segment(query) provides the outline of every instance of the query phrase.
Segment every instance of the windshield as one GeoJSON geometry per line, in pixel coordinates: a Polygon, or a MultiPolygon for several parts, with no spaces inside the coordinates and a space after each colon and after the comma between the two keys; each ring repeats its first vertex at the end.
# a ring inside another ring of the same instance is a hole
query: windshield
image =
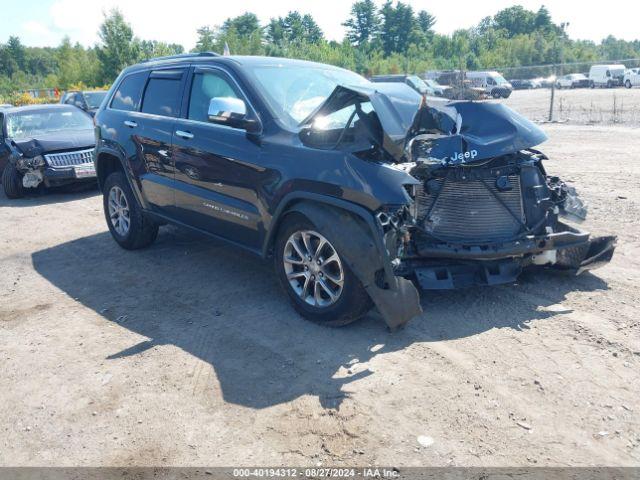
{"type": "Polygon", "coordinates": [[[370,85],[369,81],[352,72],[327,66],[287,65],[274,65],[272,66],[259,66],[247,68],[254,80],[258,84],[275,116],[284,122],[293,130],[297,129],[299,123],[307,117],[328,98],[337,85],[349,86],[370,85]]]}
{"type": "Polygon", "coordinates": [[[507,81],[502,75],[498,74],[492,74],[491,77],[495,80],[496,84],[500,85],[503,84],[508,83],[507,81]]]}
{"type": "Polygon", "coordinates": [[[10,138],[29,138],[44,134],[63,131],[92,129],[93,127],[90,117],[82,111],[75,109],[58,109],[54,110],[32,110],[21,112],[12,113],[7,116],[6,122],[7,136],[10,138]]]}
{"type": "Polygon", "coordinates": [[[89,109],[95,109],[99,108],[103,100],[108,92],[106,91],[98,91],[96,92],[85,92],[84,95],[89,109]]]}
{"type": "Polygon", "coordinates": [[[409,76],[407,78],[418,92],[421,93],[431,93],[431,89],[429,87],[423,80],[416,76],[409,76]]]}
{"type": "Polygon", "coordinates": [[[441,87],[441,85],[437,82],[434,80],[428,79],[423,81],[430,87],[436,89],[441,87]]]}

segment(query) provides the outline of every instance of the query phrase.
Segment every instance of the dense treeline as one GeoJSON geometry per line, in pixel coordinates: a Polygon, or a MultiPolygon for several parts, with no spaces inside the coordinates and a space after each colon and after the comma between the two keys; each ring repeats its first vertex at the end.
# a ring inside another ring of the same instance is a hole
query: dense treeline
{"type": "MultiPolygon", "coordinates": [[[[379,8],[372,0],[358,0],[352,6],[349,18],[345,19],[346,36],[342,42],[328,41],[312,16],[293,11],[284,17],[272,18],[267,25],[261,25],[256,15],[251,13],[228,19],[220,25],[200,27],[197,31],[198,39],[194,51],[222,51],[227,44],[231,53],[301,58],[338,65],[367,75],[379,73],[422,72],[428,69],[442,69],[457,68],[472,69],[571,62],[590,62],[640,57],[640,41],[622,41],[611,35],[599,44],[589,41],[568,39],[563,25],[554,24],[547,9],[543,6],[536,12],[515,6],[502,10],[471,28],[458,30],[451,35],[440,35],[432,29],[438,20],[426,10],[416,12],[409,4],[389,0],[379,8]]],[[[0,44],[0,94],[28,88],[57,87],[61,89],[80,84],[95,86],[109,84],[123,67],[145,58],[184,52],[183,46],[156,41],[138,39],[120,12],[115,10],[107,15],[98,32],[100,41],[96,46],[87,48],[64,39],[59,47],[24,47],[18,37],[10,37],[6,44],[0,44]]]]}

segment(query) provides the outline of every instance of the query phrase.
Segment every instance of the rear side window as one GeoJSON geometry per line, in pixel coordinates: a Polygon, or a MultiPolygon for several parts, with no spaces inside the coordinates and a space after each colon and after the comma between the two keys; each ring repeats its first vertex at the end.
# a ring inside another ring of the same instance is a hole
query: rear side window
{"type": "Polygon", "coordinates": [[[180,71],[170,71],[152,72],[146,87],[142,104],[142,112],[152,114],[170,117],[177,117],[179,112],[179,107],[181,102],[182,74],[184,72],[180,71]]]}
{"type": "Polygon", "coordinates": [[[140,72],[128,76],[121,82],[115,94],[111,103],[111,108],[126,111],[137,111],[139,107],[141,98],[142,91],[147,73],[145,72],[140,72]]]}

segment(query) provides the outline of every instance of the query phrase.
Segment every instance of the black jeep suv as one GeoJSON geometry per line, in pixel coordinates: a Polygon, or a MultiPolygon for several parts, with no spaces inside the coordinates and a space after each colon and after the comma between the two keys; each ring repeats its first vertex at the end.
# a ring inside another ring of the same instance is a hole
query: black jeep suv
{"type": "Polygon", "coordinates": [[[96,172],[103,192],[106,221],[114,239],[125,249],[143,248],[155,240],[159,225],[170,221],[224,239],[266,258],[273,256],[277,275],[299,313],[307,318],[329,325],[342,325],[361,317],[375,304],[390,327],[397,327],[421,312],[418,289],[442,289],[513,282],[524,267],[537,265],[579,272],[610,260],[616,238],[595,238],[558,220],[563,215],[583,216],[586,211],[572,188],[545,172],[542,163],[546,156],[532,148],[547,138],[537,126],[501,104],[460,101],[435,103],[403,84],[372,84],[355,73],[327,65],[277,58],[220,56],[205,53],[155,59],[127,68],[120,74],[96,116],[96,172]]]}

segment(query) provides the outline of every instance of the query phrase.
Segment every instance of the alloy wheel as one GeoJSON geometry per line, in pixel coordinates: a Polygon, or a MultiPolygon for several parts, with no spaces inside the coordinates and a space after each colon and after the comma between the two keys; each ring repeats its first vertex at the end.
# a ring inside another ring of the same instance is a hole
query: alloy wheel
{"type": "Polygon", "coordinates": [[[285,245],[283,255],[283,262],[287,281],[299,298],[311,306],[324,308],[336,304],[343,290],[344,282],[344,269],[340,258],[335,249],[327,239],[317,232],[310,230],[296,231],[290,236],[285,245]]]}
{"type": "Polygon", "coordinates": [[[126,236],[130,227],[130,212],[128,203],[124,192],[119,186],[113,186],[109,192],[108,207],[110,220],[115,231],[121,236],[126,236]]]}

